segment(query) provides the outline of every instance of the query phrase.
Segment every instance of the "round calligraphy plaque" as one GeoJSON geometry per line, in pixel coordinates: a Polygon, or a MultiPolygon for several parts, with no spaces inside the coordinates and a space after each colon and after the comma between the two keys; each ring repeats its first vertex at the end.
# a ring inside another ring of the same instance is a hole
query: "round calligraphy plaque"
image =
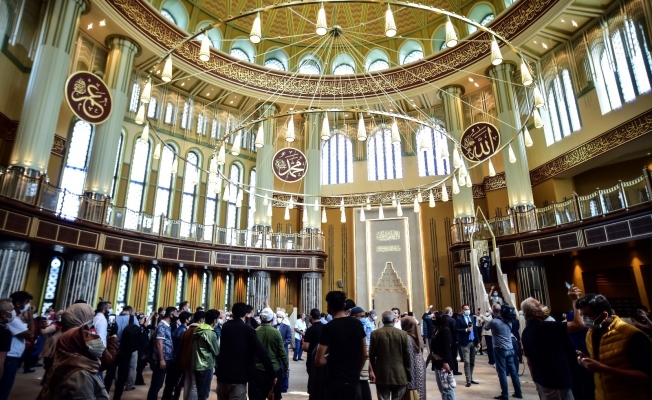
{"type": "Polygon", "coordinates": [[[70,108],[77,117],[87,122],[94,124],[100,124],[105,122],[111,114],[113,105],[110,91],[101,78],[91,73],[84,71],[79,71],[72,74],[68,79],[65,86],[65,98],[70,108]]]}
{"type": "Polygon", "coordinates": [[[308,168],[308,162],[306,157],[300,150],[292,148],[283,148],[275,153],[272,162],[272,167],[275,175],[281,180],[285,182],[296,182],[301,180],[306,175],[308,168]]]}
{"type": "Polygon", "coordinates": [[[483,161],[491,157],[500,146],[500,134],[497,128],[492,124],[484,122],[478,122],[468,127],[464,132],[460,140],[462,155],[468,160],[478,162],[483,161]]]}

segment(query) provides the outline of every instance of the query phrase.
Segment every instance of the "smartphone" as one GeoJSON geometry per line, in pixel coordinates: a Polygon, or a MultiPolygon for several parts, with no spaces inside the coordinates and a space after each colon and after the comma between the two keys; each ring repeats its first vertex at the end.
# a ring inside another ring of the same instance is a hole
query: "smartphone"
{"type": "Polygon", "coordinates": [[[111,324],[115,323],[115,315],[110,315],[108,319],[109,323],[111,324]]]}
{"type": "Polygon", "coordinates": [[[570,290],[571,286],[572,285],[567,282],[565,282],[565,285],[568,290],[570,290]]]}

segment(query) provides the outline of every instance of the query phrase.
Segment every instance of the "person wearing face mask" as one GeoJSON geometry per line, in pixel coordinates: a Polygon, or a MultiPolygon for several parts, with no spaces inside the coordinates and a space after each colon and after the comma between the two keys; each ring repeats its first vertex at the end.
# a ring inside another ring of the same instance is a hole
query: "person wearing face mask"
{"type": "Polygon", "coordinates": [[[595,381],[595,400],[624,399],[638,399],[649,398],[649,388],[652,383],[652,341],[641,331],[635,327],[624,322],[614,313],[608,301],[604,296],[597,294],[587,294],[577,300],[576,307],[584,318],[584,322],[589,328],[586,338],[586,343],[589,355],[579,352],[578,363],[588,370],[594,373],[595,381]]]}
{"type": "Polygon", "coordinates": [[[495,289],[495,286],[491,286],[491,287],[489,291],[489,300],[491,307],[495,304],[504,305],[504,301],[500,296],[499,298],[498,293],[495,289]]]}
{"type": "MultiPolygon", "coordinates": [[[[481,329],[481,339],[484,339],[487,351],[488,361],[488,365],[495,366],[495,360],[493,344],[491,331],[487,330],[481,329]]],[[[492,318],[492,314],[488,311],[483,314],[480,314],[477,318],[478,323],[482,329],[492,318]]]]}
{"type": "Polygon", "coordinates": [[[0,299],[0,381],[2,380],[7,353],[9,352],[11,347],[12,335],[6,325],[12,318],[12,307],[11,299],[0,299]]]}
{"type": "Polygon", "coordinates": [[[107,301],[100,301],[97,307],[95,316],[93,319],[93,323],[95,332],[100,338],[106,347],[106,341],[108,329],[108,318],[112,311],[111,303],[107,301]]]}
{"type": "Polygon", "coordinates": [[[12,336],[11,344],[4,361],[4,370],[2,378],[0,381],[0,400],[7,400],[11,391],[21,358],[25,349],[25,340],[33,337],[34,327],[34,320],[33,316],[34,308],[30,306],[30,301],[34,298],[30,293],[23,291],[15,292],[10,295],[12,307],[11,316],[7,318],[6,328],[9,330],[12,336]],[[24,314],[26,323],[20,318],[24,314]]]}
{"type": "Polygon", "coordinates": [[[513,321],[501,315],[501,306],[495,303],[492,307],[493,319],[484,325],[483,330],[491,330],[496,364],[496,372],[498,376],[501,390],[501,394],[493,399],[506,400],[509,398],[508,389],[507,375],[510,375],[514,390],[512,397],[519,398],[523,398],[522,394],[520,381],[517,370],[516,355],[511,336],[513,321]]]}
{"type": "Polygon", "coordinates": [[[308,387],[311,387],[311,373],[313,368],[314,360],[313,352],[317,347],[320,335],[324,325],[321,321],[321,315],[320,310],[315,308],[310,311],[309,315],[311,326],[306,331],[302,348],[307,353],[306,362],[306,367],[308,375],[308,387]]]}
{"type": "Polygon", "coordinates": [[[475,346],[477,339],[473,329],[476,324],[476,317],[471,315],[469,305],[465,304],[462,308],[462,314],[457,318],[456,325],[456,330],[458,335],[459,345],[462,349],[464,366],[464,371],[466,379],[466,387],[470,387],[473,384],[479,384],[473,378],[473,373],[475,361],[476,346],[475,346]]]}
{"type": "Polygon", "coordinates": [[[521,303],[521,307],[528,326],[523,330],[522,340],[524,353],[529,370],[541,400],[569,400],[574,399],[572,391],[573,384],[572,382],[575,354],[574,348],[569,338],[569,334],[584,330],[584,324],[579,312],[575,309],[580,290],[572,285],[568,295],[573,303],[574,312],[574,319],[566,323],[556,322],[546,322],[546,318],[550,315],[550,309],[532,297],[528,298],[521,303]]]}

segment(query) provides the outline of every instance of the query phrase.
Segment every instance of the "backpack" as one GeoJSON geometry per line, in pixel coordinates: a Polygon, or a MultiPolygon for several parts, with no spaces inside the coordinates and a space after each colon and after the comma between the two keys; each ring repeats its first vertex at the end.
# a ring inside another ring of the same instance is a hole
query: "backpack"
{"type": "Polygon", "coordinates": [[[507,304],[503,304],[501,307],[501,316],[507,320],[512,320],[517,319],[517,314],[514,307],[512,307],[507,304]]]}
{"type": "Polygon", "coordinates": [[[140,324],[134,324],[134,316],[132,315],[129,320],[129,324],[123,329],[120,341],[120,352],[123,354],[130,354],[139,349],[141,345],[141,329],[140,324]]]}

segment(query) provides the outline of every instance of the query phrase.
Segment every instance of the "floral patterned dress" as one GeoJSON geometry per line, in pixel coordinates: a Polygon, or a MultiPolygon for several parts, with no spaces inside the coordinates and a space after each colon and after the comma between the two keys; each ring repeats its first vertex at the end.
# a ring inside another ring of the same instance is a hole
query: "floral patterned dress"
{"type": "Polygon", "coordinates": [[[426,398],[425,362],[419,348],[415,349],[415,347],[412,340],[408,340],[410,349],[411,358],[412,380],[407,387],[408,390],[418,390],[420,400],[425,400],[426,398]]]}

